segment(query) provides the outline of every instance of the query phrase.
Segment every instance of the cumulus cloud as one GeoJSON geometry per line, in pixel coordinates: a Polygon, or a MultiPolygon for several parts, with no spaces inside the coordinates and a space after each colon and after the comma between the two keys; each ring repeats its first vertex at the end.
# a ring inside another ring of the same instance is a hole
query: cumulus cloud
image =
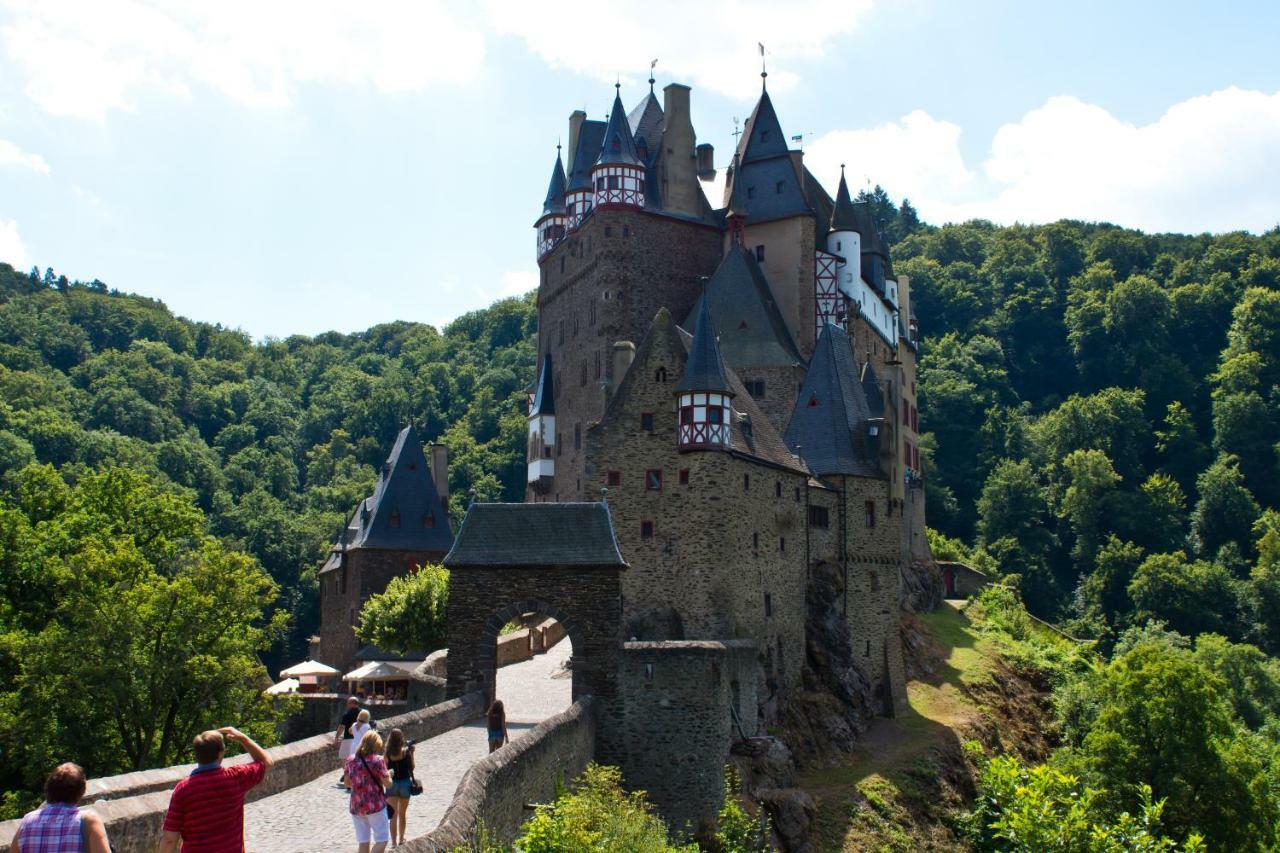
{"type": "Polygon", "coordinates": [[[46,160],[40,155],[26,152],[14,143],[0,138],[0,168],[12,167],[29,169],[46,175],[50,173],[50,167],[46,160]]]}
{"type": "Polygon", "coordinates": [[[658,58],[660,71],[690,84],[735,97],[749,97],[759,92],[759,58],[757,43],[764,42],[769,56],[771,89],[782,90],[795,85],[799,77],[787,67],[790,60],[810,60],[821,57],[832,43],[856,28],[873,4],[873,0],[793,0],[785,5],[765,0],[703,0],[699,2],[602,3],[571,0],[557,4],[553,15],[543,5],[522,0],[484,0],[489,25],[496,33],[521,37],[532,52],[550,64],[612,83],[617,75],[638,83],[652,58],[658,58]]]}
{"type": "Polygon", "coordinates": [[[416,91],[438,82],[457,82],[471,78],[480,69],[484,55],[483,36],[439,0],[386,0],[376,3],[352,3],[341,0],[220,0],[216,4],[184,0],[87,0],[51,3],[34,0],[0,0],[0,46],[25,79],[26,95],[51,114],[101,119],[112,109],[131,109],[141,93],[158,91],[186,97],[196,85],[208,87],[238,101],[255,106],[287,105],[298,87],[311,82],[369,86],[381,92],[416,91]]]}
{"type": "Polygon", "coordinates": [[[9,219],[0,219],[0,261],[7,263],[20,270],[26,270],[31,264],[31,260],[26,248],[21,239],[16,221],[9,219]]]}
{"type": "Polygon", "coordinates": [[[840,162],[848,162],[851,187],[856,191],[865,175],[897,197],[908,196],[927,220],[938,222],[980,217],[1000,222],[1042,222],[1065,218],[1105,220],[1153,231],[1265,230],[1280,224],[1280,171],[1272,167],[1280,158],[1280,94],[1230,88],[1176,103],[1151,124],[1138,125],[1122,120],[1100,107],[1070,96],[1058,96],[996,131],[980,169],[967,166],[959,150],[960,127],[917,110],[899,121],[864,130],[832,130],[809,146],[806,160],[823,181],[836,181],[840,162]]]}
{"type": "Polygon", "coordinates": [[[504,271],[501,276],[498,288],[494,296],[496,300],[510,297],[521,296],[538,287],[539,283],[539,273],[535,270],[520,269],[504,271]]]}

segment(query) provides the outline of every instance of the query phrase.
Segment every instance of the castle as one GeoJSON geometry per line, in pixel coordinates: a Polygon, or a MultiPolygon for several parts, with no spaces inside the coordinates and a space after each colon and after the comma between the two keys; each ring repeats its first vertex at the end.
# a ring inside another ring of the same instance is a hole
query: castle
{"type": "MultiPolygon", "coordinates": [[[[451,697],[495,690],[494,643],[505,620],[531,610],[557,617],[573,642],[574,696],[595,696],[601,721],[594,751],[600,760],[621,766],[629,784],[646,789],[669,821],[692,823],[714,811],[723,795],[722,769],[731,747],[775,724],[803,688],[815,631],[836,634],[840,670],[859,686],[836,694],[866,700],[866,713],[898,714],[907,706],[899,618],[905,568],[929,562],[918,436],[916,363],[919,341],[908,278],[893,275],[889,252],[868,204],[854,201],[842,173],[834,200],[790,147],[765,87],[731,156],[721,207],[710,205],[701,185],[715,176],[713,147],[697,143],[686,85],[667,85],[661,102],[651,89],[629,113],[617,91],[607,122],[570,114],[567,165],[558,148],[535,233],[538,264],[538,372],[529,394],[526,503],[472,505],[452,546],[438,490],[420,470],[425,503],[407,510],[402,487],[384,486],[358,509],[321,577],[323,620],[320,657],[354,652],[329,634],[349,633],[357,599],[386,585],[383,566],[440,557],[450,569],[448,687],[451,697]],[[383,504],[422,526],[390,540],[383,504]]],[[[406,431],[383,474],[388,485],[409,473],[406,431]]]]}

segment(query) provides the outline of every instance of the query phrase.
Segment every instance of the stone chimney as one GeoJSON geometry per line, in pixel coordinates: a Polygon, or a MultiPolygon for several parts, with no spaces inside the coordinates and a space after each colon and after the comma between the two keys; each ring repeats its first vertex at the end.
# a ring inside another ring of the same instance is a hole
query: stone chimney
{"type": "Polygon", "coordinates": [[[437,443],[429,445],[432,475],[436,490],[443,506],[448,510],[448,499],[449,495],[448,482],[448,451],[445,445],[437,443]]]}
{"type": "Polygon", "coordinates": [[[714,146],[708,143],[703,143],[696,146],[696,155],[697,177],[704,181],[714,181],[716,174],[716,170],[714,166],[714,146]]]}
{"type": "Polygon", "coordinates": [[[571,172],[576,154],[577,143],[581,127],[586,118],[586,113],[581,110],[576,110],[569,116],[569,135],[567,152],[567,156],[565,164],[566,170],[571,172]]]}
{"type": "Polygon", "coordinates": [[[636,351],[636,345],[629,341],[618,341],[613,344],[612,371],[612,393],[616,393],[621,384],[626,373],[635,357],[636,351]]]}
{"type": "Polygon", "coordinates": [[[662,141],[663,150],[659,177],[663,206],[670,212],[696,216],[701,213],[702,191],[697,181],[696,138],[690,115],[690,87],[673,83],[664,87],[664,127],[662,141]]]}

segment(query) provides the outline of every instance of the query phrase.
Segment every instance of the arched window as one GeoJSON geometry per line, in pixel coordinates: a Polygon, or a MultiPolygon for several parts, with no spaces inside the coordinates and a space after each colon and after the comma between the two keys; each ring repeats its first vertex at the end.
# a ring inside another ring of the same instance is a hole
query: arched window
{"type": "Polygon", "coordinates": [[[659,383],[666,383],[668,376],[667,371],[665,367],[659,367],[655,373],[655,381],[659,383]]]}

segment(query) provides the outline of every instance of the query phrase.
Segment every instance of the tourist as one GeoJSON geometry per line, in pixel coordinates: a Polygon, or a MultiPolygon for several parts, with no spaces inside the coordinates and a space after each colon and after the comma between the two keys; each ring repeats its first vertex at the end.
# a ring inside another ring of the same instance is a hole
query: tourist
{"type": "Polygon", "coordinates": [[[391,778],[381,751],[384,743],[375,731],[367,731],[359,742],[355,753],[347,759],[345,765],[346,775],[351,785],[349,808],[355,830],[359,853],[382,853],[385,849],[390,836],[388,811],[385,790],[391,783],[391,778]]]}
{"type": "Polygon", "coordinates": [[[164,821],[161,853],[234,853],[244,853],[244,799],[247,792],[261,782],[274,762],[266,751],[249,737],[232,726],[200,733],[192,743],[197,766],[188,777],[179,782],[172,793],[164,821]],[[238,742],[252,758],[251,763],[223,766],[226,739],[238,742]]]}
{"type": "Polygon", "coordinates": [[[354,743],[358,745],[362,740],[365,734],[373,730],[374,726],[371,723],[371,716],[369,710],[363,709],[358,712],[357,721],[351,728],[354,743]]]}
{"type": "Polygon", "coordinates": [[[102,819],[96,812],[79,810],[78,805],[86,790],[86,780],[82,767],[69,762],[57,766],[46,779],[44,790],[45,800],[41,807],[24,815],[9,848],[17,853],[109,853],[110,847],[102,819]]]}
{"type": "MultiPolygon", "coordinates": [[[[338,746],[340,763],[344,765],[346,760],[352,753],[357,742],[354,738],[352,728],[357,722],[360,711],[358,698],[354,695],[347,698],[347,707],[341,718],[335,737],[335,746],[338,746]]],[[[350,789],[344,773],[339,780],[339,786],[350,789]]]]}
{"type": "Polygon", "coordinates": [[[495,699],[486,713],[489,751],[494,752],[509,741],[506,720],[505,709],[502,701],[495,699]]]}
{"type": "Polygon", "coordinates": [[[394,811],[390,819],[390,833],[392,846],[404,843],[408,807],[415,767],[414,746],[406,741],[401,730],[397,728],[391,731],[387,739],[384,755],[392,776],[392,783],[387,792],[387,798],[394,811]]]}

